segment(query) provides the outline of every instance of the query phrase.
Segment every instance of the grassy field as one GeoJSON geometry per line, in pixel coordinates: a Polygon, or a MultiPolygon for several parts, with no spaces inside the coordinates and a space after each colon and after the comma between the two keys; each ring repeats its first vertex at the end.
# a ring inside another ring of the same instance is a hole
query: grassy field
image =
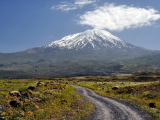
{"type": "Polygon", "coordinates": [[[42,119],[49,119],[59,120],[63,119],[70,120],[80,120],[84,118],[93,113],[95,109],[93,105],[88,101],[77,94],[75,89],[69,85],[78,85],[82,86],[87,87],[93,90],[97,93],[104,96],[117,98],[124,101],[129,102],[133,104],[138,108],[146,111],[152,113],[155,119],[160,120],[160,72],[153,72],[151,73],[138,73],[133,75],[129,74],[128,75],[124,74],[120,74],[115,76],[87,76],[66,78],[46,79],[12,79],[0,80],[0,117],[3,118],[23,120],[33,119],[37,120],[42,119]],[[8,93],[14,90],[20,91],[22,95],[18,97],[16,96],[12,96],[8,93]],[[12,101],[17,101],[18,105],[15,107],[9,104],[12,101]],[[33,90],[29,90],[28,87],[31,86],[36,88],[33,90]],[[120,87],[116,90],[111,89],[115,86],[120,87]],[[29,96],[23,96],[24,93],[29,96]]]}
{"type": "Polygon", "coordinates": [[[46,119],[51,120],[49,119],[59,120],[63,119],[70,120],[80,120],[87,116],[94,111],[94,106],[88,101],[77,94],[75,89],[68,85],[68,83],[58,79],[50,80],[25,79],[21,80],[22,79],[13,79],[11,80],[0,80],[0,117],[6,119],[22,120],[35,119],[35,120],[46,119]],[[21,96],[14,95],[14,96],[9,94],[9,92],[14,90],[19,91],[21,91],[21,96]],[[16,106],[10,105],[11,100],[12,101],[16,101],[17,105],[16,106]],[[32,90],[28,89],[29,85],[36,89],[32,90]],[[41,83],[41,84],[37,86],[37,83],[41,83]]]}

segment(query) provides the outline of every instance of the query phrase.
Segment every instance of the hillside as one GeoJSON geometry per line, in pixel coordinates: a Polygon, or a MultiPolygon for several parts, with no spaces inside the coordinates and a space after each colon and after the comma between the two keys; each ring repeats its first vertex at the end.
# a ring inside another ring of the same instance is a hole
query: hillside
{"type": "Polygon", "coordinates": [[[104,30],[92,29],[94,30],[87,30],[87,31],[66,36],[59,40],[53,42],[49,44],[42,47],[37,47],[14,53],[0,53],[0,68],[1,72],[0,74],[0,78],[21,78],[44,77],[48,78],[53,77],[66,77],[70,76],[93,75],[108,75],[122,73],[127,73],[132,74],[137,72],[148,71],[152,71],[159,70],[160,68],[159,62],[160,58],[160,51],[150,50],[141,47],[135,46],[119,38],[104,30]]]}

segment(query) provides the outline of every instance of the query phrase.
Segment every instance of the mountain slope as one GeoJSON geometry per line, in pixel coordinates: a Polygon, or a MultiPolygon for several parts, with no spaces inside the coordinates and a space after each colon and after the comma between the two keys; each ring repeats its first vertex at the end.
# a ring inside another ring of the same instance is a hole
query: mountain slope
{"type": "Polygon", "coordinates": [[[123,73],[121,74],[128,73],[126,74],[134,73],[138,71],[145,71],[160,70],[159,66],[155,67],[152,61],[155,61],[154,56],[158,56],[156,62],[158,62],[160,57],[159,51],[155,51],[146,49],[141,47],[135,46],[119,38],[104,30],[98,30],[94,29],[92,30],[87,30],[87,31],[71,35],[64,37],[60,40],[55,41],[45,46],[32,48],[24,51],[13,53],[6,54],[0,53],[0,78],[21,78],[44,77],[59,77],[89,75],[110,75],[113,73],[123,73]]]}
{"type": "Polygon", "coordinates": [[[104,30],[100,30],[94,29],[92,30],[88,30],[84,32],[78,33],[71,35],[66,36],[64,37],[60,40],[54,41],[51,43],[43,47],[35,48],[34,48],[29,51],[37,51],[35,52],[44,54],[45,52],[45,58],[49,58],[47,56],[48,54],[51,59],[54,55],[54,60],[62,61],[67,60],[67,61],[74,60],[72,61],[79,60],[101,60],[118,59],[122,59],[139,57],[148,55],[160,53],[159,51],[155,51],[146,49],[141,47],[138,47],[126,42],[127,41],[122,40],[119,38],[104,30]]]}
{"type": "Polygon", "coordinates": [[[57,62],[62,61],[60,62],[67,61],[74,61],[95,60],[104,60],[121,59],[132,58],[146,56],[148,55],[160,53],[159,51],[154,51],[132,45],[104,30],[100,30],[94,29],[92,30],[87,30],[87,31],[70,35],[64,37],[60,40],[54,41],[46,46],[29,49],[25,51],[14,53],[4,54],[0,54],[0,63],[23,63],[44,62],[57,62]]]}

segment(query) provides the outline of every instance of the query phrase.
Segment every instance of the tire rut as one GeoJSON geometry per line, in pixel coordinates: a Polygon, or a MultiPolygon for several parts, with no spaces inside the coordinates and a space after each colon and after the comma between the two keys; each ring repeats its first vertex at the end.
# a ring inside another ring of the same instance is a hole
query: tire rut
{"type": "Polygon", "coordinates": [[[145,112],[135,108],[134,106],[128,103],[112,98],[104,97],[97,94],[92,90],[87,88],[78,86],[77,85],[73,85],[71,86],[77,89],[77,93],[91,101],[94,105],[95,105],[96,109],[95,113],[94,113],[90,116],[84,119],[87,120],[154,120],[151,118],[146,116],[149,116],[149,114],[145,112]]]}

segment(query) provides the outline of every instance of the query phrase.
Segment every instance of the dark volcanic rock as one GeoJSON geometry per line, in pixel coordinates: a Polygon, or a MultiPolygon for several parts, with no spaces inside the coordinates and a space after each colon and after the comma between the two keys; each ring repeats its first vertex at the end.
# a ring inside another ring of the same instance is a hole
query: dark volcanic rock
{"type": "Polygon", "coordinates": [[[28,89],[32,90],[36,90],[36,87],[33,86],[29,86],[28,89]]]}
{"type": "Polygon", "coordinates": [[[155,105],[155,103],[149,103],[149,107],[153,108],[157,107],[155,105]]]}
{"type": "Polygon", "coordinates": [[[14,107],[16,107],[20,106],[20,102],[15,100],[11,101],[10,100],[10,105],[14,107]]]}

